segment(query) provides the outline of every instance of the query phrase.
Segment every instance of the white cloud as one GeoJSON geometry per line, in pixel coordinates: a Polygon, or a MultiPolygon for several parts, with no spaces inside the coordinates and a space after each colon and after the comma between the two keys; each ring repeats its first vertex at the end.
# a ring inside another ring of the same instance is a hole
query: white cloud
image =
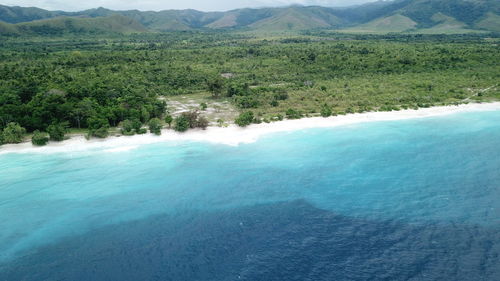
{"type": "Polygon", "coordinates": [[[1,4],[12,6],[22,6],[26,7],[31,6],[52,10],[56,10],[75,11],[99,7],[103,7],[111,9],[120,10],[136,9],[143,10],[185,9],[189,8],[206,11],[220,11],[246,7],[281,6],[294,4],[307,5],[336,6],[344,6],[376,1],[374,0],[252,0],[218,0],[214,1],[206,0],[111,0],[88,0],[84,1],[78,0],[0,0],[1,4]]]}

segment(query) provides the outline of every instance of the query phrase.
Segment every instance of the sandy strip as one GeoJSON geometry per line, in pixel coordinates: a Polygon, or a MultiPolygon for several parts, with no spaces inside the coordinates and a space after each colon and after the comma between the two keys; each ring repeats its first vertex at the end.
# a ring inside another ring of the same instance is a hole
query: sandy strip
{"type": "Polygon", "coordinates": [[[439,116],[462,112],[471,112],[500,110],[500,102],[493,103],[471,104],[425,108],[416,110],[406,110],[387,112],[371,112],[324,118],[320,117],[306,118],[295,120],[287,120],[278,122],[257,124],[242,128],[233,125],[226,128],[210,127],[206,130],[191,130],[185,133],[178,133],[171,130],[163,130],[161,137],[150,134],[130,136],[110,137],[102,140],[94,139],[88,141],[82,136],[76,136],[63,142],[57,143],[52,142],[43,147],[35,147],[29,142],[18,144],[4,145],[0,147],[0,154],[13,153],[44,153],[73,152],[91,149],[97,149],[112,153],[122,153],[136,148],[141,145],[146,144],[170,141],[195,141],[216,143],[235,146],[244,143],[256,142],[261,136],[272,133],[292,131],[313,128],[325,128],[367,122],[386,121],[439,116]]]}

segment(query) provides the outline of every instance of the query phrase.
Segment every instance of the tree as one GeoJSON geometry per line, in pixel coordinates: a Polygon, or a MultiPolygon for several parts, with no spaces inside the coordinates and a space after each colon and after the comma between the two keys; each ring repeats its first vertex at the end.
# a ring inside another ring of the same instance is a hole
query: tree
{"type": "Polygon", "coordinates": [[[171,125],[173,121],[173,117],[169,114],[166,115],[164,120],[167,125],[168,123],[169,128],[171,128],[171,125]]]}
{"type": "Polygon", "coordinates": [[[50,125],[47,127],[47,131],[50,137],[50,140],[57,141],[63,141],[67,130],[67,124],[65,123],[57,123],[55,124],[50,125]]]}
{"type": "Polygon", "coordinates": [[[316,60],[317,55],[314,52],[310,51],[307,56],[307,60],[311,62],[317,61],[316,60]]]}
{"type": "Polygon", "coordinates": [[[223,90],[224,86],[224,82],[223,78],[219,76],[215,76],[215,77],[208,79],[207,79],[206,83],[209,91],[211,92],[213,97],[216,98],[218,98],[221,94],[223,90]]]}
{"type": "Polygon", "coordinates": [[[11,122],[4,128],[3,133],[3,142],[6,143],[20,143],[22,142],[24,138],[24,134],[26,133],[26,129],[22,127],[17,123],[13,122],[11,122]]]}
{"type": "Polygon", "coordinates": [[[175,123],[174,130],[179,132],[183,132],[187,131],[190,127],[190,122],[188,118],[184,115],[181,115],[175,118],[175,123]]]}
{"type": "Polygon", "coordinates": [[[144,107],[142,107],[141,110],[141,120],[144,124],[145,123],[149,120],[150,120],[151,116],[148,110],[144,107]]]}
{"type": "Polygon", "coordinates": [[[48,134],[44,132],[40,132],[39,130],[35,130],[33,135],[32,138],[32,144],[38,146],[43,146],[47,144],[49,140],[48,134]]]}
{"type": "Polygon", "coordinates": [[[52,89],[45,93],[39,93],[26,105],[31,115],[29,129],[37,129],[41,130],[47,128],[48,125],[64,121],[70,116],[72,107],[66,100],[64,91],[56,90],[52,89]]]}
{"type": "Polygon", "coordinates": [[[96,116],[92,117],[88,120],[88,125],[89,129],[94,130],[96,130],[103,127],[109,127],[109,122],[105,119],[101,117],[94,117],[96,116]]]}
{"type": "Polygon", "coordinates": [[[161,131],[162,127],[161,120],[157,118],[154,118],[150,120],[149,123],[148,122],[150,132],[155,134],[156,135],[161,135],[161,131]]]}
{"type": "Polygon", "coordinates": [[[82,122],[83,122],[90,116],[94,115],[96,113],[95,112],[94,108],[98,106],[95,102],[89,98],[84,98],[83,100],[77,103],[71,113],[71,115],[76,122],[78,128],[81,128],[82,122]]]}
{"type": "Polygon", "coordinates": [[[243,127],[250,125],[253,121],[254,120],[254,116],[253,112],[249,111],[246,112],[242,113],[241,113],[237,119],[236,118],[235,122],[238,126],[243,127]]]}

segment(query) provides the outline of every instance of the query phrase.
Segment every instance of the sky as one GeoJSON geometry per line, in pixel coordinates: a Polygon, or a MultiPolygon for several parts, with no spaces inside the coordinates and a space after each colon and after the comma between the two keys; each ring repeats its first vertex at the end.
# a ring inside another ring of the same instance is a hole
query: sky
{"type": "Polygon", "coordinates": [[[136,9],[144,11],[147,10],[154,10],[156,11],[168,9],[194,9],[204,11],[223,11],[240,8],[251,7],[268,7],[283,6],[295,4],[306,5],[335,6],[346,6],[359,4],[376,1],[374,0],[82,0],[0,0],[0,4],[11,6],[36,7],[51,10],[78,11],[92,8],[103,7],[116,10],[123,10],[136,9]]]}

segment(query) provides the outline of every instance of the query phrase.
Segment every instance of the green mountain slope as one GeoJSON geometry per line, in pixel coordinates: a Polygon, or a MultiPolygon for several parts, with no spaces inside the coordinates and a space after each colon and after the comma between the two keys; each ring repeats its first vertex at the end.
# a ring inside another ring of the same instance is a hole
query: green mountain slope
{"type": "Polygon", "coordinates": [[[166,10],[157,12],[151,11],[147,11],[143,12],[138,10],[118,11],[114,11],[102,8],[98,8],[75,13],[79,16],[94,17],[103,17],[113,15],[122,15],[133,19],[139,22],[150,30],[159,31],[181,30],[185,30],[201,28],[206,25],[222,17],[225,14],[221,12],[215,12],[207,13],[194,10],[166,10]]]}
{"type": "Polygon", "coordinates": [[[319,7],[292,7],[285,9],[281,9],[272,16],[248,25],[251,29],[268,31],[271,30],[304,30],[322,28],[331,28],[340,25],[341,20],[326,9],[319,7]]]}
{"type": "Polygon", "coordinates": [[[205,25],[205,27],[210,28],[237,28],[246,27],[252,24],[261,20],[275,16],[281,9],[274,8],[270,8],[254,9],[246,8],[248,9],[242,9],[234,10],[227,12],[223,13],[219,18],[212,22],[205,25]]]}
{"type": "Polygon", "coordinates": [[[305,7],[291,6],[293,7],[281,8],[247,9],[234,10],[224,13],[223,16],[213,22],[206,25],[207,28],[244,28],[254,30],[270,31],[283,30],[301,30],[323,28],[334,28],[343,24],[344,20],[337,16],[338,11],[328,8],[312,6],[310,7],[305,7]]]}
{"type": "Polygon", "coordinates": [[[60,12],[56,11],[49,11],[37,8],[32,7],[28,8],[22,7],[12,7],[0,5],[0,20],[5,22],[14,24],[16,23],[25,22],[44,19],[52,18],[64,15],[69,13],[60,12]]]}
{"type": "Polygon", "coordinates": [[[107,17],[89,18],[61,17],[16,24],[0,24],[0,34],[5,35],[11,35],[15,34],[24,35],[53,35],[76,34],[116,33],[128,33],[147,32],[146,28],[136,21],[127,17],[116,15],[107,17]]]}
{"type": "Polygon", "coordinates": [[[369,19],[373,15],[384,15],[364,23],[354,24],[352,27],[342,30],[348,32],[383,33],[394,32],[402,32],[423,33],[440,34],[482,32],[477,29],[495,31],[500,27],[497,18],[500,11],[500,1],[494,0],[401,0],[394,1],[389,4],[368,5],[364,8],[360,7],[366,11],[366,7],[372,7],[361,20],[369,19]],[[478,25],[480,21],[484,21],[480,28],[478,25]]]}
{"type": "Polygon", "coordinates": [[[500,1],[496,0],[405,0],[402,2],[407,2],[405,6],[399,10],[399,13],[409,17],[417,23],[419,28],[428,28],[436,25],[436,21],[433,17],[439,13],[453,18],[469,26],[473,26],[477,21],[484,17],[487,13],[492,12],[498,14],[500,13],[500,1]]]}
{"type": "Polygon", "coordinates": [[[0,21],[0,35],[15,35],[19,34],[19,32],[15,25],[7,23],[0,21]]]}
{"type": "Polygon", "coordinates": [[[408,31],[414,29],[417,23],[411,19],[405,16],[398,14],[394,15],[377,19],[364,24],[342,30],[342,31],[346,32],[367,33],[380,33],[401,32],[408,31]]]}
{"type": "Polygon", "coordinates": [[[148,28],[152,30],[158,31],[181,30],[185,30],[201,28],[210,23],[222,17],[225,13],[206,13],[194,10],[169,10],[157,12],[142,12],[135,10],[131,11],[127,11],[119,12],[121,15],[129,17],[141,23],[148,28]]]}
{"type": "Polygon", "coordinates": [[[463,23],[452,17],[445,15],[441,13],[437,13],[431,17],[432,21],[437,24],[429,28],[426,28],[417,30],[418,33],[429,34],[462,34],[472,32],[478,32],[477,30],[469,29],[467,24],[463,23]]]}
{"type": "MultiPolygon", "coordinates": [[[[262,31],[280,31],[316,29],[340,29],[344,31],[385,33],[390,32],[405,32],[410,31],[420,33],[464,33],[478,31],[498,31],[500,27],[500,0],[395,0],[393,1],[379,1],[357,6],[342,8],[331,8],[315,6],[295,6],[280,8],[239,9],[226,12],[202,12],[194,10],[169,10],[156,12],[152,11],[143,12],[138,10],[120,11],[115,11],[103,8],[92,9],[73,13],[58,11],[48,11],[36,8],[9,7],[0,5],[0,21],[13,24],[37,20],[61,17],[98,18],[114,16],[122,16],[132,19],[151,31],[161,31],[203,29],[223,29],[227,28],[262,31]]],[[[4,25],[2,30],[13,29],[4,25]]],[[[142,28],[136,25],[132,30],[142,28]]]]}
{"type": "Polygon", "coordinates": [[[485,18],[476,23],[475,26],[477,28],[487,30],[498,32],[500,32],[500,16],[493,13],[488,13],[485,18]]]}

